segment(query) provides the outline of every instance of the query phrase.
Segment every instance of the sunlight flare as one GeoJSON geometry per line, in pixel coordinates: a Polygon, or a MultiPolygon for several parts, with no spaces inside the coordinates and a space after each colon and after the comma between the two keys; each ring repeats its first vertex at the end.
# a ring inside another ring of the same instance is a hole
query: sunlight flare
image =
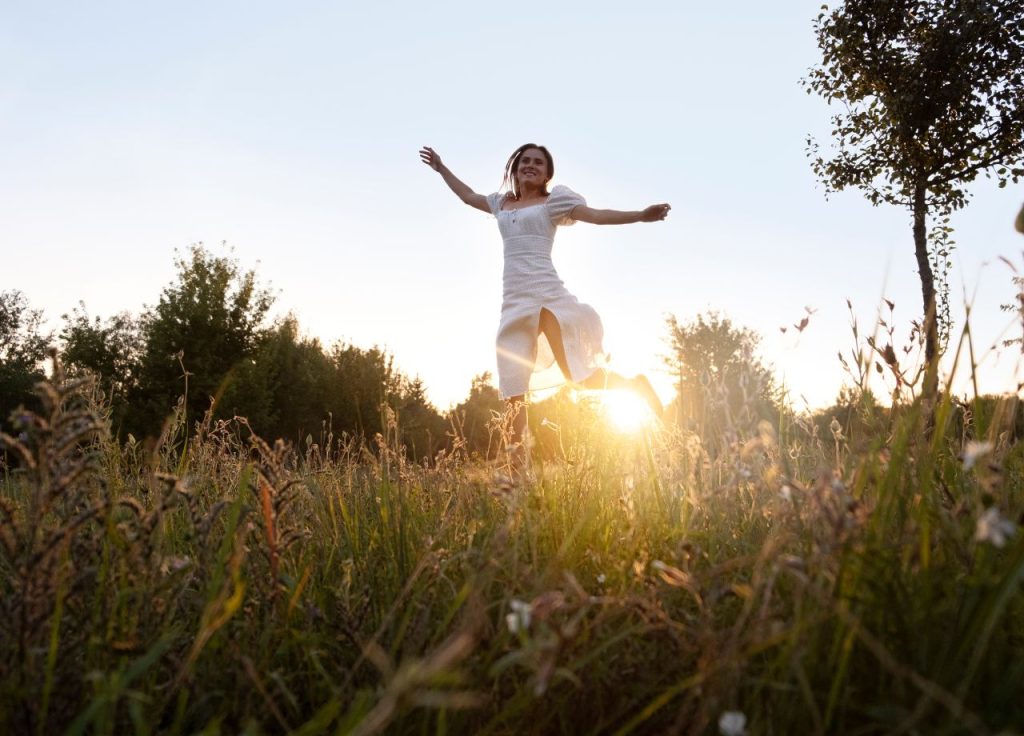
{"type": "Polygon", "coordinates": [[[638,395],[630,391],[613,390],[604,392],[601,397],[601,405],[602,413],[613,428],[620,432],[627,433],[635,433],[652,424],[655,418],[647,403],[638,395]]]}

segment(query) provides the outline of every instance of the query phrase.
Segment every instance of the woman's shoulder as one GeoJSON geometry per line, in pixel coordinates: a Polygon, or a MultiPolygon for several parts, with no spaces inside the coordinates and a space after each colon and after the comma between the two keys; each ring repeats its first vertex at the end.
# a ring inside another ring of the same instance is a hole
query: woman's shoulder
{"type": "Polygon", "coordinates": [[[501,209],[505,202],[512,198],[512,193],[497,191],[486,196],[487,202],[492,211],[495,212],[501,209]]]}
{"type": "Polygon", "coordinates": [[[562,184],[553,186],[546,201],[550,204],[563,203],[569,201],[579,203],[585,199],[582,196],[567,186],[562,184]]]}

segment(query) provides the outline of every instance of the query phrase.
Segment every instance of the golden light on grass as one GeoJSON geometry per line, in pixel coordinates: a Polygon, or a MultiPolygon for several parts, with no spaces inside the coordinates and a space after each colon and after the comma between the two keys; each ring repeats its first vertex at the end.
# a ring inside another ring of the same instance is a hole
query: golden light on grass
{"type": "Polygon", "coordinates": [[[655,418],[647,403],[642,398],[632,391],[618,390],[603,391],[600,398],[602,413],[611,426],[616,430],[623,433],[635,433],[654,422],[655,418]]]}

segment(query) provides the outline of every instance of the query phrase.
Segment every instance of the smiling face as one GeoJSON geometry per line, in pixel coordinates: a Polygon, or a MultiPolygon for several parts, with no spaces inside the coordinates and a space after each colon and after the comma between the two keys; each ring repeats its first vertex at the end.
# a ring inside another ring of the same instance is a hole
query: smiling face
{"type": "Polygon", "coordinates": [[[506,163],[504,172],[503,187],[510,187],[514,198],[518,199],[525,194],[546,193],[547,185],[554,173],[554,163],[550,152],[543,146],[533,143],[526,143],[515,150],[506,163]]]}
{"type": "Polygon", "coordinates": [[[551,177],[549,161],[544,151],[538,148],[527,148],[521,154],[514,174],[517,182],[519,191],[523,192],[529,190],[544,189],[547,182],[551,177]]]}

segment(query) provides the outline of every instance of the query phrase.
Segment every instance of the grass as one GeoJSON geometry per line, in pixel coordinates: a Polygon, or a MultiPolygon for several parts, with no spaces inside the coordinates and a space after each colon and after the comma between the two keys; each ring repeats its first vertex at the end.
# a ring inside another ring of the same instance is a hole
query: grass
{"type": "Polygon", "coordinates": [[[42,391],[44,411],[22,416],[23,436],[3,438],[9,459],[0,492],[0,730],[20,734],[287,733],[306,734],[717,733],[724,712],[743,712],[749,734],[992,734],[1024,731],[1024,535],[1009,531],[1022,512],[1021,451],[1010,430],[1018,408],[1012,400],[969,421],[947,397],[931,413],[917,400],[896,408],[868,433],[853,422],[823,439],[804,421],[769,425],[755,417],[715,439],[669,430],[617,435],[595,420],[567,439],[566,459],[536,465],[536,481],[520,492],[495,482],[494,467],[454,452],[426,465],[412,464],[396,444],[396,418],[373,447],[332,439],[297,450],[254,437],[243,420],[205,424],[185,444],[180,420],[171,419],[160,441],[148,446],[111,441],[89,383],[67,381],[58,371],[42,391]],[[978,526],[988,508],[1004,526],[978,526]],[[964,463],[964,449],[989,451],[964,463]]]}

